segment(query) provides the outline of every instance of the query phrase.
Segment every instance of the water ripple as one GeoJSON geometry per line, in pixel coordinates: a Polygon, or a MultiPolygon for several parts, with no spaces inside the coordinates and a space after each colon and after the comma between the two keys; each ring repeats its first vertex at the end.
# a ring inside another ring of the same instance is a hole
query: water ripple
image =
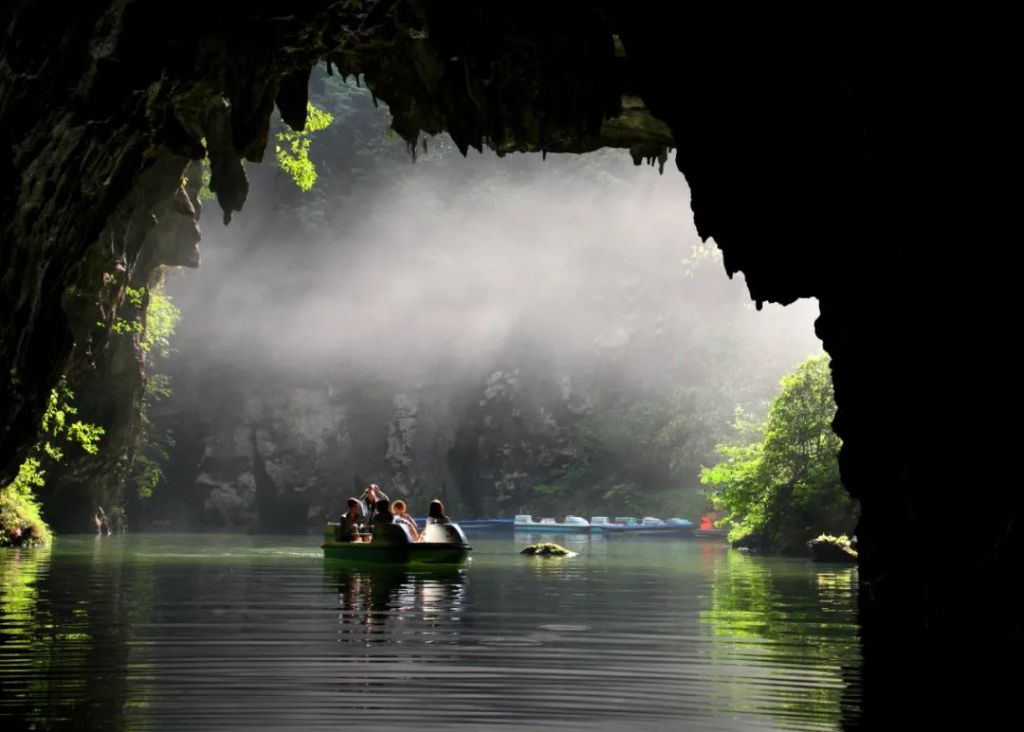
{"type": "Polygon", "coordinates": [[[512,538],[478,539],[472,565],[450,571],[351,571],[324,563],[307,537],[193,537],[63,538],[54,550],[0,551],[0,718],[40,728],[157,729],[325,729],[363,723],[377,728],[752,729],[835,729],[857,698],[860,660],[855,619],[855,569],[821,571],[809,562],[745,557],[720,546],[689,542],[577,543],[578,557],[558,562],[521,561],[512,538]]]}

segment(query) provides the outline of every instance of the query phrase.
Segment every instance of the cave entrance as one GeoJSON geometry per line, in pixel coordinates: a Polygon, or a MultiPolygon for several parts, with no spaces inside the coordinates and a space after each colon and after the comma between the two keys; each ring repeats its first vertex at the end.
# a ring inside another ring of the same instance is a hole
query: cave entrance
{"type": "Polygon", "coordinates": [[[821,347],[813,335],[814,302],[755,311],[741,277],[726,279],[715,243],[702,241],[694,228],[686,180],[656,154],[642,166],[625,150],[606,149],[580,155],[475,153],[464,158],[445,134],[415,150],[389,134],[390,114],[364,87],[320,71],[311,80],[313,116],[329,115],[331,122],[310,136],[301,176],[285,153],[294,135],[278,119],[265,156],[285,164],[249,166],[250,200],[228,227],[204,221],[203,267],[170,275],[166,291],[182,310],[173,356],[165,363],[174,394],[156,410],[177,433],[184,461],[171,460],[170,473],[191,487],[156,497],[153,512],[164,502],[191,501],[191,523],[297,529],[337,514],[361,481],[376,481],[418,505],[439,496],[460,516],[511,516],[515,513],[678,516],[695,520],[710,510],[700,469],[716,462],[716,444],[735,440],[737,409],[749,419],[762,419],[783,375],[821,347]]]}

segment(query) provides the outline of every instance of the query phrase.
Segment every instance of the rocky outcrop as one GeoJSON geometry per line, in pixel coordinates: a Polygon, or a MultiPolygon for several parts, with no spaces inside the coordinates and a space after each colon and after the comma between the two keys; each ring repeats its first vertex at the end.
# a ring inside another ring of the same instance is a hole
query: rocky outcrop
{"type": "MultiPolygon", "coordinates": [[[[186,374],[178,375],[179,393],[172,402],[175,410],[198,415],[200,425],[188,428],[201,439],[202,454],[187,477],[193,488],[160,497],[160,504],[151,513],[156,517],[183,515],[167,505],[201,496],[201,516],[193,505],[189,526],[261,528],[265,530],[304,530],[340,513],[349,495],[356,495],[365,482],[381,483],[392,498],[404,497],[422,510],[430,499],[441,498],[453,513],[483,515],[514,512],[524,490],[559,478],[575,451],[569,430],[578,415],[568,409],[568,393],[556,388],[545,391],[537,377],[521,378],[516,371],[498,370],[482,378],[476,394],[424,379],[412,384],[351,385],[346,387],[297,385],[258,388],[243,380],[205,377],[200,383],[186,374]]],[[[175,453],[168,469],[172,475],[186,475],[194,452],[175,453]]],[[[173,424],[176,415],[166,413],[158,419],[173,424]]]]}
{"type": "Polygon", "coordinates": [[[576,556],[576,553],[560,545],[552,543],[538,543],[526,547],[520,551],[520,554],[528,556],[553,557],[569,557],[576,556]]]}
{"type": "MultiPolygon", "coordinates": [[[[411,0],[393,4],[309,3],[300,13],[238,16],[214,5],[193,16],[182,7],[118,2],[77,7],[59,28],[33,1],[9,4],[2,19],[10,37],[3,54],[2,164],[9,187],[0,193],[4,218],[0,271],[33,273],[29,278],[5,278],[1,296],[7,317],[2,335],[2,372],[11,375],[11,385],[0,397],[0,471],[9,475],[32,440],[48,390],[67,367],[75,334],[62,303],[66,290],[93,293],[95,276],[80,269],[82,261],[133,260],[139,253],[126,238],[100,236],[120,205],[155,187],[161,201],[175,196],[188,161],[210,156],[211,185],[227,221],[243,204],[249,188],[241,160],[259,161],[263,157],[275,102],[286,119],[300,126],[306,120],[304,82],[318,59],[346,74],[362,74],[373,92],[390,103],[394,128],[415,148],[419,135],[447,130],[461,150],[488,145],[502,153],[518,150],[585,151],[608,145],[628,145],[640,157],[661,157],[668,131],[629,92],[627,65],[605,14],[573,5],[515,7],[468,14],[455,4],[411,0]]],[[[137,201],[125,213],[135,221],[146,221],[148,205],[137,201]]]]}
{"type": "Polygon", "coordinates": [[[199,263],[198,190],[202,171],[195,171],[187,186],[182,174],[189,161],[164,153],[140,178],[130,196],[118,206],[91,253],[78,283],[65,293],[64,308],[75,339],[68,369],[68,383],[83,421],[101,426],[105,432],[97,455],[70,454],[66,460],[48,468],[48,481],[40,493],[50,524],[58,531],[80,532],[88,528],[96,505],[111,508],[124,503],[125,476],[137,442],[146,377],[142,342],[151,288],[161,280],[164,266],[198,267],[199,263]],[[140,298],[125,298],[128,289],[143,293],[140,298]]]}
{"type": "Polygon", "coordinates": [[[856,564],[858,559],[857,551],[853,547],[850,540],[845,536],[838,537],[826,535],[820,535],[806,544],[816,562],[856,564]]]}

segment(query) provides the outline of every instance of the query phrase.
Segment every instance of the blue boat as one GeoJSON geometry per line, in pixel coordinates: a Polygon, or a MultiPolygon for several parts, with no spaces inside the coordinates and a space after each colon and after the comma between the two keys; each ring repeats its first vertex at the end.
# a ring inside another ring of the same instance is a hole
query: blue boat
{"type": "Polygon", "coordinates": [[[589,533],[591,529],[590,523],[584,518],[570,515],[566,517],[564,522],[556,522],[554,518],[543,518],[539,521],[534,521],[531,515],[520,514],[515,517],[513,526],[516,532],[549,533],[589,533]]]}
{"type": "Polygon", "coordinates": [[[464,528],[481,529],[511,529],[513,526],[513,519],[471,519],[467,520],[462,520],[458,523],[464,528]]]}
{"type": "Polygon", "coordinates": [[[592,517],[590,524],[595,533],[600,532],[610,536],[670,536],[693,537],[694,527],[691,521],[679,518],[671,518],[666,521],[653,517],[645,517],[638,521],[633,517],[616,517],[614,521],[609,521],[607,517],[592,517]]]}

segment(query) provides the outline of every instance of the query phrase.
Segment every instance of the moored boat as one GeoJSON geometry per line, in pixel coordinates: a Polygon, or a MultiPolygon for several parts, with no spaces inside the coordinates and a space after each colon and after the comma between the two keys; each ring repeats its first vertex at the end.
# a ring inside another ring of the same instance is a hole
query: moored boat
{"type": "Polygon", "coordinates": [[[688,536],[693,536],[693,525],[690,521],[679,518],[671,518],[666,521],[653,517],[645,517],[638,521],[633,517],[616,517],[614,522],[609,522],[606,517],[593,517],[591,524],[598,530],[612,536],[637,536],[641,535],[688,536]]]}
{"type": "Polygon", "coordinates": [[[424,529],[422,541],[415,541],[404,527],[394,524],[385,524],[376,526],[372,535],[361,536],[359,542],[340,535],[338,524],[329,523],[325,531],[322,547],[326,559],[339,560],[354,563],[367,563],[452,565],[462,563],[472,549],[458,524],[430,524],[424,529]]]}
{"type": "Polygon", "coordinates": [[[461,520],[459,526],[465,529],[510,529],[513,525],[513,519],[502,518],[504,519],[479,519],[461,520]]]}
{"type": "Polygon", "coordinates": [[[588,533],[591,529],[590,523],[584,518],[570,515],[565,518],[564,522],[556,522],[554,518],[542,518],[539,522],[533,520],[532,515],[519,514],[515,517],[513,525],[516,531],[528,531],[538,533],[588,533]]]}

